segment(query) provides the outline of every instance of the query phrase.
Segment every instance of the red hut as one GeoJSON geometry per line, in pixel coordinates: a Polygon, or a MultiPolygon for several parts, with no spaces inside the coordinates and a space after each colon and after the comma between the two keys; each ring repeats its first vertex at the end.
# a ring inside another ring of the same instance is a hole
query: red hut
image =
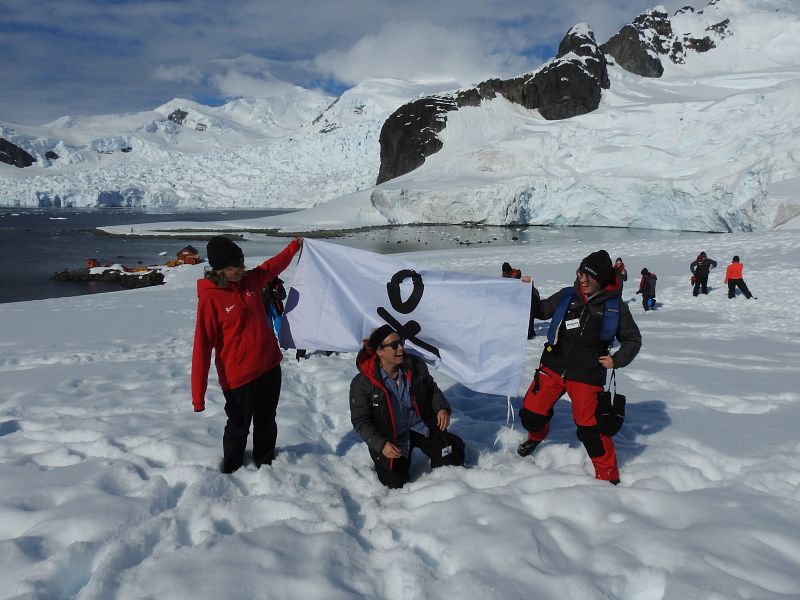
{"type": "Polygon", "coordinates": [[[98,267],[102,266],[99,260],[95,258],[91,258],[86,260],[86,268],[89,269],[98,267]]]}
{"type": "Polygon", "coordinates": [[[178,252],[176,261],[180,264],[192,264],[190,265],[198,264],[202,262],[202,260],[197,249],[190,245],[182,249],[178,252]]]}

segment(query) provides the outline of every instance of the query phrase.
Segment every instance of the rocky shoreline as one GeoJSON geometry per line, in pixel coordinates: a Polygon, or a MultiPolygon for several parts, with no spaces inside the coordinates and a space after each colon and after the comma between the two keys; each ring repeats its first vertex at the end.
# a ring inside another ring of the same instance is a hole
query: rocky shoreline
{"type": "Polygon", "coordinates": [[[117,282],[123,289],[134,289],[164,284],[164,274],[158,270],[154,269],[146,271],[129,273],[121,270],[108,268],[99,273],[94,273],[88,268],[71,270],[67,269],[53,274],[49,279],[57,281],[85,282],[98,281],[117,282]]]}

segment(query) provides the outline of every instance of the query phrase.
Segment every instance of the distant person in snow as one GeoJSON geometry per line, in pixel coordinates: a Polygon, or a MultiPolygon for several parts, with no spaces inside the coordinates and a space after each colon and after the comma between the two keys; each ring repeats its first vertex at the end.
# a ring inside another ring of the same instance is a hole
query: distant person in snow
{"type": "Polygon", "coordinates": [[[717,267],[717,262],[707,257],[705,252],[701,252],[697,257],[690,265],[690,270],[694,278],[693,296],[698,296],[699,293],[708,294],[707,283],[710,270],[717,267]]]}
{"type": "Polygon", "coordinates": [[[504,262],[501,267],[502,273],[502,277],[519,279],[526,283],[530,283],[532,287],[532,294],[530,315],[529,319],[527,339],[531,339],[536,336],[534,325],[533,307],[535,301],[534,296],[538,297],[538,292],[533,285],[532,278],[529,276],[523,276],[521,270],[513,268],[511,266],[508,262],[504,262]]]}
{"type": "Polygon", "coordinates": [[[262,290],[262,300],[274,333],[279,344],[279,346],[281,341],[282,317],[284,313],[284,301],[287,295],[283,282],[279,277],[274,277],[262,290]]]}
{"type": "Polygon", "coordinates": [[[616,484],[620,482],[615,448],[612,438],[601,431],[598,421],[598,393],[603,391],[608,369],[624,368],[635,358],[641,346],[641,335],[626,303],[621,301],[610,257],[604,249],[584,257],[578,268],[574,284],[536,303],[536,318],[551,320],[548,338],[532,383],[524,397],[519,419],[529,435],[517,448],[519,456],[528,456],[547,437],[555,403],[567,392],[572,402],[572,414],[577,427],[577,437],[583,443],[594,466],[596,478],[616,484]],[[609,348],[615,338],[622,344],[613,355],[609,355],[609,348]]]}
{"type": "Polygon", "coordinates": [[[198,304],[191,373],[192,401],[195,412],[205,410],[205,396],[212,349],[215,355],[216,369],[225,400],[225,411],[228,418],[223,435],[223,473],[232,473],[242,466],[251,422],[253,426],[253,457],[257,467],[271,463],[274,457],[277,432],[275,417],[281,386],[281,352],[263,306],[261,290],[289,265],[292,258],[301,248],[302,238],[295,238],[280,253],[253,269],[245,270],[243,251],[232,241],[223,235],[210,238],[207,247],[207,256],[211,269],[197,284],[198,304]]]}
{"type": "Polygon", "coordinates": [[[639,288],[636,293],[642,295],[642,304],[645,312],[654,309],[655,305],[657,277],[655,273],[651,273],[645,267],[641,271],[641,278],[639,288]]]}
{"type": "Polygon", "coordinates": [[[731,299],[735,297],[735,291],[737,286],[747,299],[754,298],[748,288],[742,277],[743,269],[744,265],[740,261],[739,256],[733,256],[731,264],[727,267],[725,281],[728,285],[728,298],[731,299]]]}
{"type": "Polygon", "coordinates": [[[620,295],[622,295],[623,285],[628,278],[627,272],[623,261],[621,257],[617,257],[614,263],[613,267],[614,273],[617,278],[617,283],[619,287],[620,291],[620,295]]]}
{"type": "Polygon", "coordinates": [[[507,278],[522,279],[522,274],[521,270],[513,268],[511,266],[508,262],[504,262],[501,267],[502,277],[507,278]]]}
{"type": "Polygon", "coordinates": [[[449,432],[451,407],[431,376],[423,359],[404,352],[404,341],[390,325],[383,325],[372,332],[357,355],[356,364],[359,372],[351,382],[349,399],[352,426],[367,445],[380,482],[390,488],[399,488],[409,481],[409,467],[413,448],[419,448],[429,458],[432,467],[464,465],[464,444],[461,438],[449,432]]]}

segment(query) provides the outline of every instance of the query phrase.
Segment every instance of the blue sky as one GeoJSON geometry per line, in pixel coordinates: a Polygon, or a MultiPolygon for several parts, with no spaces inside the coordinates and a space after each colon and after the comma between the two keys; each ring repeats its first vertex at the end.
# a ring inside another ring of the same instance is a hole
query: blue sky
{"type": "MultiPolygon", "coordinates": [[[[569,0],[225,0],[0,0],[0,122],[25,124],[44,123],[61,116],[117,113],[152,109],[177,96],[215,105],[236,97],[271,96],[292,85],[321,89],[334,95],[365,79],[383,76],[469,85],[491,77],[516,75],[533,69],[552,56],[567,30],[580,21],[588,23],[602,43],[642,11],[657,5],[647,0],[616,0],[604,2],[569,0]]],[[[671,12],[688,2],[682,0],[660,4],[671,12]]]]}

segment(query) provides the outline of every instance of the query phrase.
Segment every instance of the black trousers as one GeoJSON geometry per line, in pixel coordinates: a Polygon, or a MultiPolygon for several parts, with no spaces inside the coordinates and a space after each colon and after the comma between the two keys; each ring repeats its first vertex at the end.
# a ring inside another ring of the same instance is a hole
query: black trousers
{"type": "Polygon", "coordinates": [[[698,297],[699,293],[708,294],[707,284],[708,280],[708,276],[695,276],[695,284],[693,290],[693,295],[698,297]]]}
{"type": "Polygon", "coordinates": [[[465,444],[460,437],[447,431],[443,432],[437,429],[430,432],[430,436],[426,437],[414,431],[410,431],[410,443],[409,458],[403,457],[391,461],[391,469],[389,469],[389,461],[381,456],[373,459],[378,477],[382,484],[390,488],[402,488],[409,480],[410,456],[414,448],[420,448],[429,459],[432,468],[444,466],[460,466],[464,464],[465,450],[465,444]]]}
{"type": "Polygon", "coordinates": [[[238,388],[222,392],[226,400],[225,411],[228,417],[223,436],[223,449],[224,457],[222,471],[229,474],[242,466],[251,422],[253,426],[253,455],[255,463],[259,466],[264,463],[269,464],[274,456],[277,434],[276,413],[281,387],[281,370],[279,365],[260,377],[238,388]]]}
{"type": "Polygon", "coordinates": [[[748,300],[752,295],[748,288],[743,279],[732,279],[728,281],[728,298],[731,299],[735,297],[735,290],[737,286],[748,300]]]}

